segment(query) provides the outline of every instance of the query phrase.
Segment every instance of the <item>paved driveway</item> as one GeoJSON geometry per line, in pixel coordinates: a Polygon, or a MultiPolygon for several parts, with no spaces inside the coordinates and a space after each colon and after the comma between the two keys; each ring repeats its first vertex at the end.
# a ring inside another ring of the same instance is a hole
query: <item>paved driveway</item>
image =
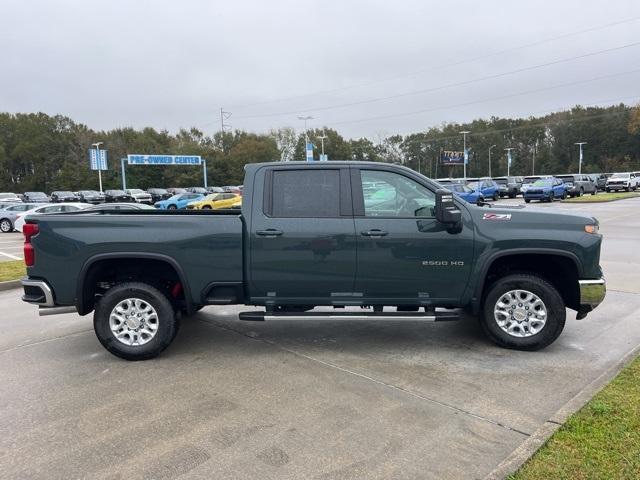
{"type": "Polygon", "coordinates": [[[249,323],[236,321],[238,308],[207,308],[186,321],[174,345],[157,360],[138,363],[121,362],[105,352],[92,334],[90,319],[71,315],[38,318],[31,306],[21,304],[18,291],[0,292],[0,386],[0,478],[89,478],[224,479],[483,478],[532,435],[586,387],[617,366],[621,359],[640,344],[640,254],[635,236],[640,229],[640,199],[605,204],[542,207],[590,211],[600,217],[605,243],[602,261],[611,290],[602,306],[583,321],[569,320],[561,339],[544,351],[531,353],[503,350],[487,342],[473,319],[441,324],[413,322],[330,322],[326,321],[249,323]]]}
{"type": "Polygon", "coordinates": [[[0,262],[19,260],[23,259],[23,238],[22,233],[16,232],[13,232],[4,234],[0,233],[0,262]]]}

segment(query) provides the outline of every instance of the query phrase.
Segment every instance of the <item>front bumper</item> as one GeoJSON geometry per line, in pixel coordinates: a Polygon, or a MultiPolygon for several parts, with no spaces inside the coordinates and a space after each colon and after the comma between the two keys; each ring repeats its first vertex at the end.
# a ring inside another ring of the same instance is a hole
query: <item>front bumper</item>
{"type": "Polygon", "coordinates": [[[589,311],[597,307],[603,300],[606,294],[606,283],[604,278],[589,280],[579,280],[580,303],[581,307],[587,307],[589,311]]]}
{"type": "Polygon", "coordinates": [[[607,189],[614,190],[622,190],[630,188],[630,185],[622,184],[607,184],[606,187],[607,189]]]}

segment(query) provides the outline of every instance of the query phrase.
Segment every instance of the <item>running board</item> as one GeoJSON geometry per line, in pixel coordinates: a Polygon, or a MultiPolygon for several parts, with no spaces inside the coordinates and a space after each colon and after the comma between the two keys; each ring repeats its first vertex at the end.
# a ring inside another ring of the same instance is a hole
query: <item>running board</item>
{"type": "Polygon", "coordinates": [[[330,312],[274,312],[252,311],[239,313],[239,319],[245,321],[289,320],[316,320],[320,319],[335,320],[411,320],[434,321],[452,321],[459,320],[459,313],[455,312],[432,312],[428,313],[412,312],[370,312],[366,313],[356,312],[344,312],[340,313],[330,312]]]}

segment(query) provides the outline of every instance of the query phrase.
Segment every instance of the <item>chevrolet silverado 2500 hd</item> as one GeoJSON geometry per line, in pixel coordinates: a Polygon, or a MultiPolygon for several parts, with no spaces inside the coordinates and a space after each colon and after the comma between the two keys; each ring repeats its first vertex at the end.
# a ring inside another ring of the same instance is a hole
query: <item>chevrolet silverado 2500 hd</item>
{"type": "Polygon", "coordinates": [[[291,162],[247,165],[241,210],[122,211],[29,216],[24,228],[27,277],[23,279],[24,301],[39,305],[42,314],[76,311],[82,316],[94,311],[94,328],[100,342],[114,355],[131,360],[152,358],[166,348],[175,337],[182,314],[190,314],[206,305],[242,304],[259,306],[265,309],[240,313],[241,321],[291,317],[451,319],[456,314],[442,309],[463,308],[478,316],[486,335],[500,346],[533,351],[551,344],[564,328],[567,306],[582,318],[605,298],[605,284],[599,263],[601,242],[597,219],[585,215],[536,210],[470,205],[433,181],[409,169],[388,163],[336,162],[313,163],[291,162]]]}

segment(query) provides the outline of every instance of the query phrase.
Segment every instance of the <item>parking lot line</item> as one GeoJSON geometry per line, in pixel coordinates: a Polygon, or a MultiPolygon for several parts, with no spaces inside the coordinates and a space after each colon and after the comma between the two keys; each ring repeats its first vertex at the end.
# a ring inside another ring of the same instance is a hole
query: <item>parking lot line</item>
{"type": "Polygon", "coordinates": [[[0,255],[2,255],[15,260],[22,260],[22,258],[20,257],[15,256],[7,253],[1,252],[0,251],[0,255]]]}

